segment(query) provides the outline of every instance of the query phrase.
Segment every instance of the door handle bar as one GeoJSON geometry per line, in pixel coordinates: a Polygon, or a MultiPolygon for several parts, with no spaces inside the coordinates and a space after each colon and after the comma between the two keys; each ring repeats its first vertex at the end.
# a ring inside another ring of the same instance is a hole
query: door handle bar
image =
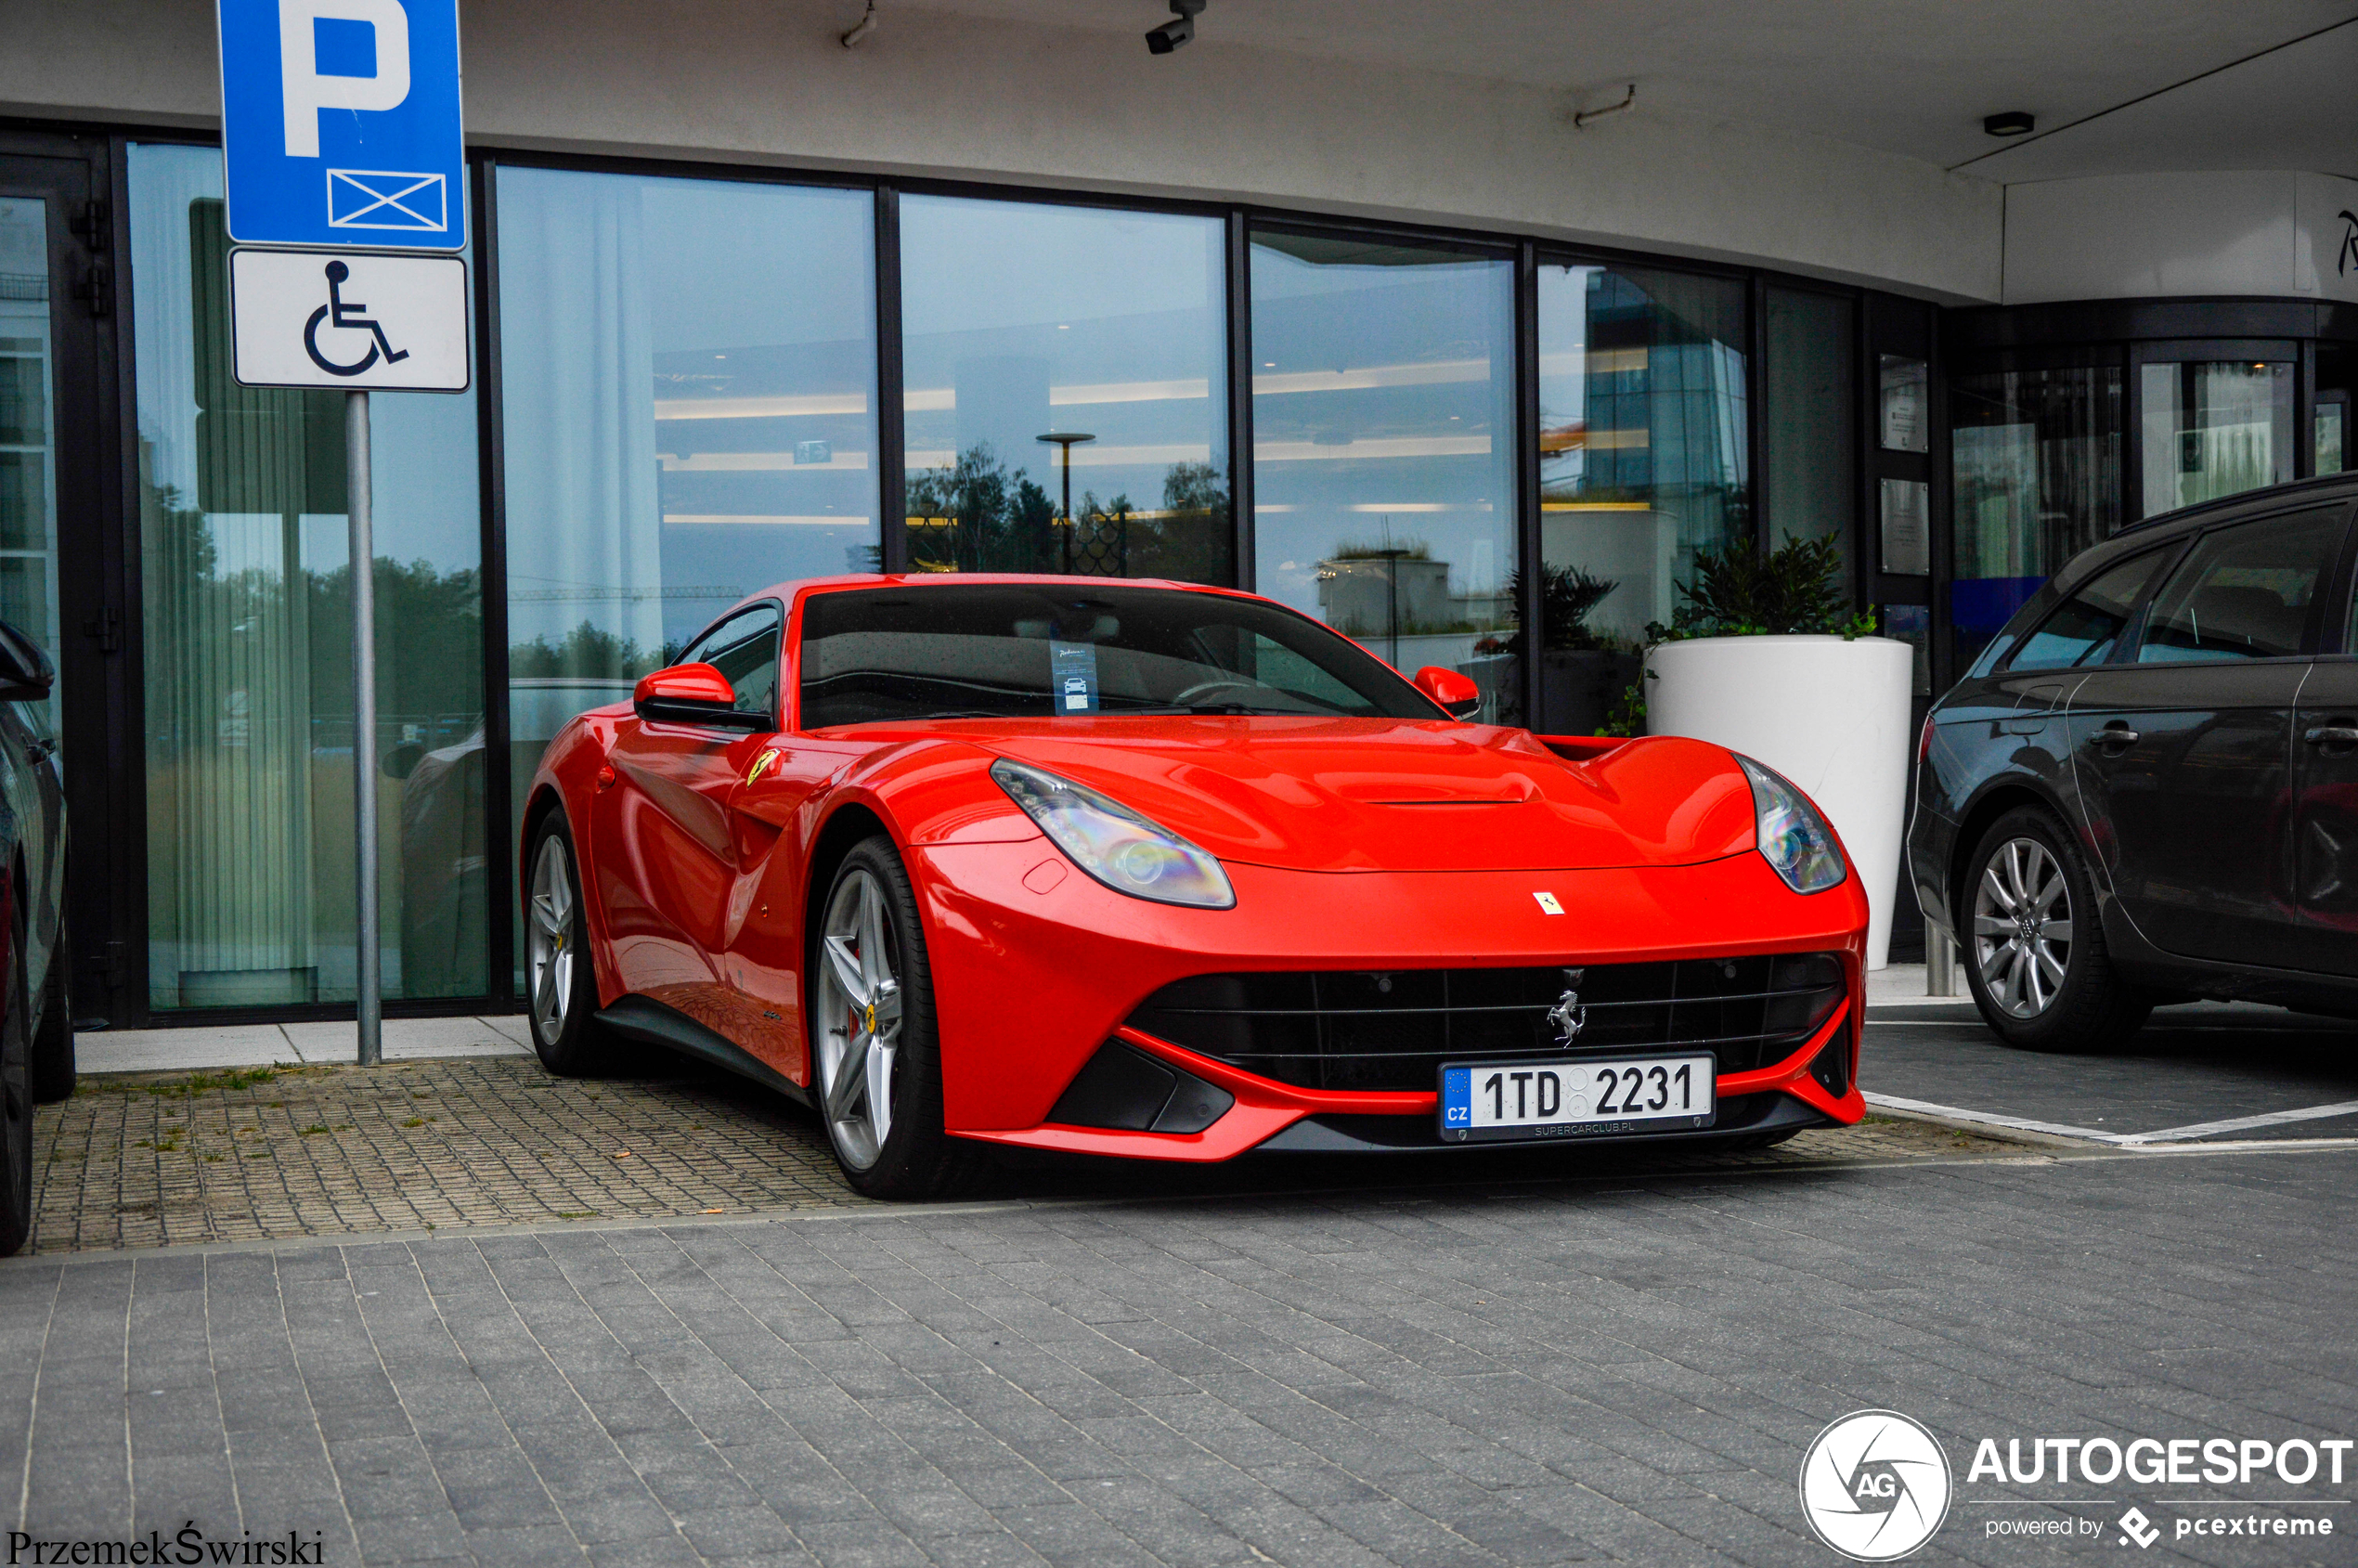
{"type": "Polygon", "coordinates": [[[2303,738],[2307,744],[2316,746],[2338,745],[2358,745],[2358,727],[2345,720],[2308,728],[2303,738]]]}
{"type": "Polygon", "coordinates": [[[2116,721],[2098,732],[2093,738],[2096,744],[2106,746],[2124,746],[2135,744],[2142,738],[2140,732],[2116,721]]]}

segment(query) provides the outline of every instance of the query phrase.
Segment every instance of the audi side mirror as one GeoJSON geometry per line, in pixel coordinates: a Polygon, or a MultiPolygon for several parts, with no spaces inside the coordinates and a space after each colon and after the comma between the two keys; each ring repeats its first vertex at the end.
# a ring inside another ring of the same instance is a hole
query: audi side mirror
{"type": "Polygon", "coordinates": [[[1482,701],[1480,689],[1472,679],[1459,672],[1441,667],[1428,666],[1418,670],[1413,682],[1419,690],[1458,719],[1469,719],[1479,710],[1482,701]]]}
{"type": "Polygon", "coordinates": [[[0,621],[0,700],[44,700],[49,695],[55,681],[55,668],[45,653],[34,642],[8,624],[0,621]]]}
{"type": "Polygon", "coordinates": [[[659,669],[641,679],[634,687],[633,707],[639,718],[645,722],[680,724],[761,732],[773,729],[770,715],[737,709],[734,689],[725,676],[709,663],[693,663],[659,669]]]}

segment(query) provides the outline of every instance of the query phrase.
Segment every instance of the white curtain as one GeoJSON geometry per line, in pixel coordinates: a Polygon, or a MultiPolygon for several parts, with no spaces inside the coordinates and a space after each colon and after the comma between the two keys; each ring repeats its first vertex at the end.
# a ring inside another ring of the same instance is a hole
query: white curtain
{"type": "Polygon", "coordinates": [[[500,311],[512,643],[544,637],[554,645],[583,622],[653,654],[663,642],[662,605],[653,592],[663,581],[654,399],[654,373],[641,190],[638,181],[560,171],[502,170],[499,177],[500,311]]]}

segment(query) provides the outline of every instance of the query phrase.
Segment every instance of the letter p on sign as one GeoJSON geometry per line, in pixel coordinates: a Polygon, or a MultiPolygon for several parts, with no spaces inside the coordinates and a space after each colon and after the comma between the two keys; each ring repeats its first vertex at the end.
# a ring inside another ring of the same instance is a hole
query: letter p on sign
{"type": "Polygon", "coordinates": [[[382,111],[396,108],[408,98],[411,85],[408,16],[398,0],[279,0],[281,84],[286,156],[319,158],[318,113],[323,110],[382,111]],[[373,74],[323,74],[319,69],[317,23],[323,20],[361,23],[373,32],[373,74]]]}

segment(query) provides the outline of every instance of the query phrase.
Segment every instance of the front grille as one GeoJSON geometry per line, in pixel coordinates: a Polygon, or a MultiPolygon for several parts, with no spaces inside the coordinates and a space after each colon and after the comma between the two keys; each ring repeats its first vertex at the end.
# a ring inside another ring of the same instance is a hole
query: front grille
{"type": "Polygon", "coordinates": [[[1166,986],[1146,1001],[1127,1020],[1134,1029],[1265,1077],[1305,1087],[1345,1090],[1432,1090],[1441,1062],[1535,1055],[1583,1057],[1673,1047],[1709,1049],[1724,1073],[1749,1070],[1791,1056],[1832,1015],[1845,993],[1838,954],[1810,953],[1649,963],[1513,968],[1225,974],[1190,978],[1166,986]],[[1575,991],[1586,1019],[1572,1047],[1560,1045],[1561,1030],[1548,1017],[1567,990],[1575,991]]]}

